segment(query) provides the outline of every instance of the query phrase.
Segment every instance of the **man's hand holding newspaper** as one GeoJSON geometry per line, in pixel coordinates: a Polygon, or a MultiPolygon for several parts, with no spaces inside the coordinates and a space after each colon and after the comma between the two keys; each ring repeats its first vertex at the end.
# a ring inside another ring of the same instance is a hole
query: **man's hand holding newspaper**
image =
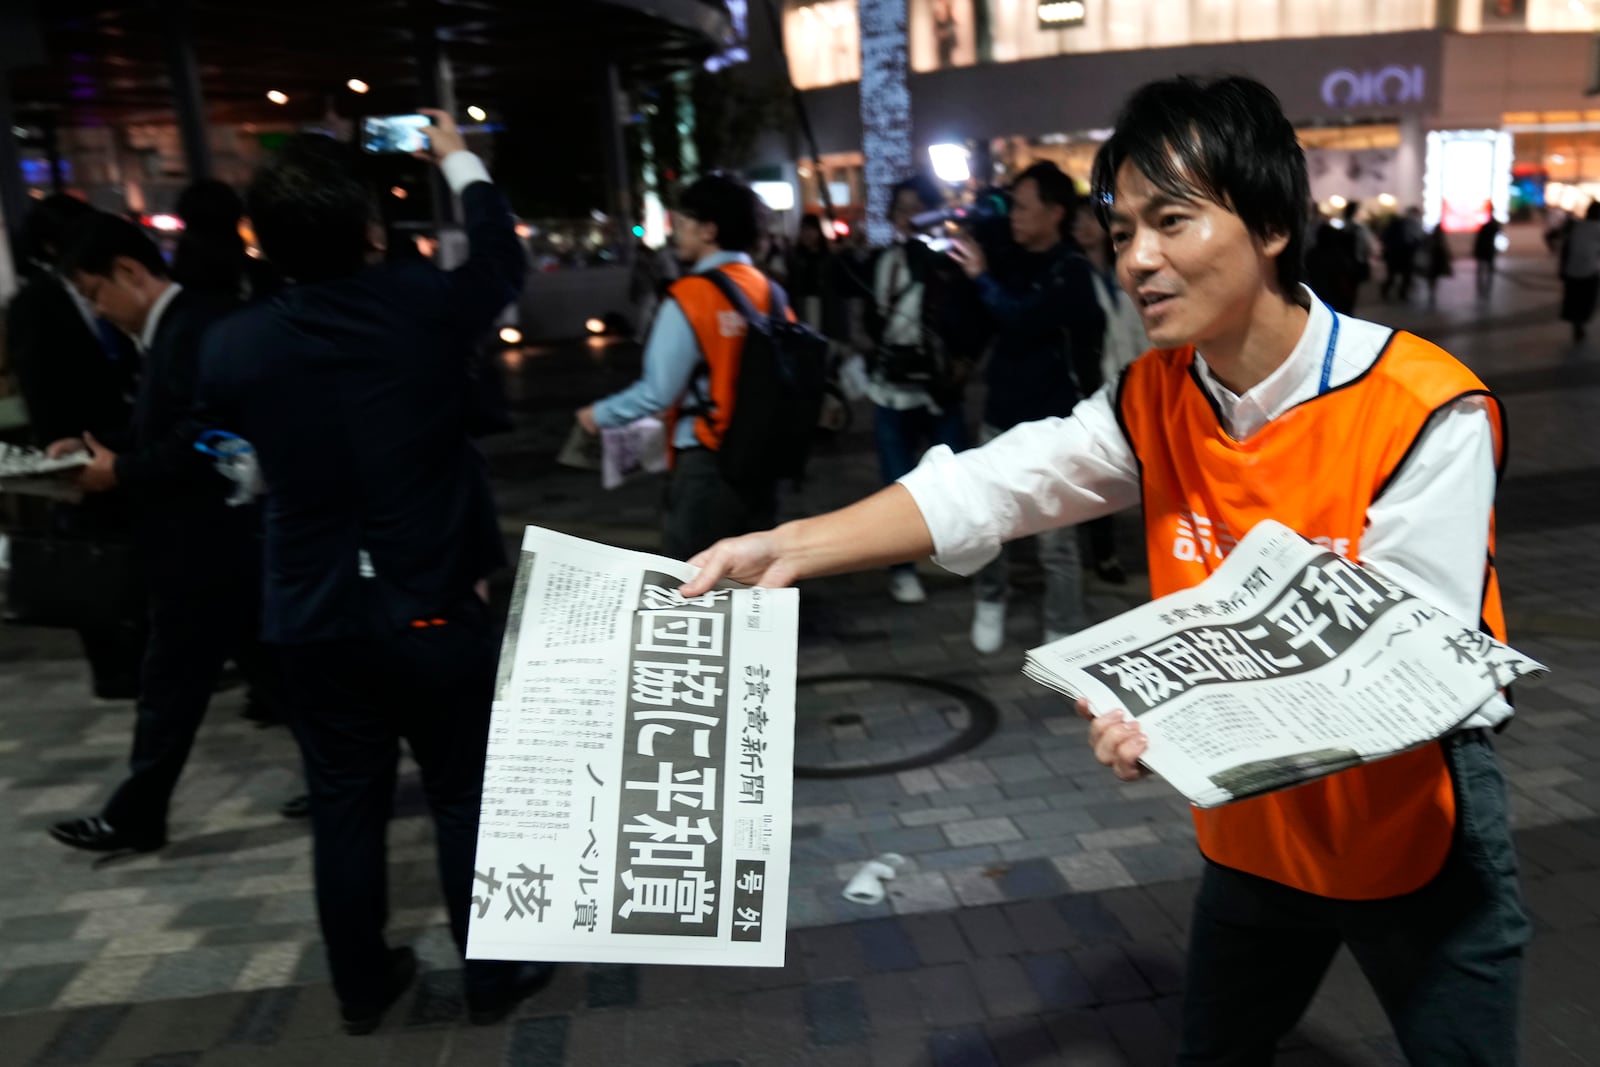
{"type": "Polygon", "coordinates": [[[1258,523],[1206,581],[1027,654],[1025,674],[1075,699],[1080,713],[1091,718],[1090,739],[1098,759],[1126,781],[1153,770],[1199,806],[1208,807],[1295,785],[1423,745],[1457,730],[1480,706],[1519,678],[1545,672],[1544,666],[1415,598],[1374,570],[1351,563],[1275,522],[1258,523]]]}
{"type": "Polygon", "coordinates": [[[65,502],[76,502],[82,498],[82,488],[75,483],[92,463],[89,451],[70,451],[54,448],[48,452],[29,447],[0,443],[0,492],[43,497],[65,502]]]}

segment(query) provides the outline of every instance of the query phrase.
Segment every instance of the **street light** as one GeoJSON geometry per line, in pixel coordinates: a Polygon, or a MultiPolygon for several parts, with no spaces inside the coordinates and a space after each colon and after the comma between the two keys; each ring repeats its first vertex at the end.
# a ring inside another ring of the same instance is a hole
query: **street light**
{"type": "Polygon", "coordinates": [[[937,144],[930,146],[928,150],[932,166],[936,176],[942,181],[953,184],[963,183],[971,179],[970,154],[964,146],[957,144],[937,144]]]}
{"type": "Polygon", "coordinates": [[[486,110],[481,107],[473,104],[466,109],[468,117],[477,122],[482,122],[486,120],[487,116],[486,110]]]}
{"type": "Polygon", "coordinates": [[[368,92],[371,87],[364,81],[357,78],[350,78],[346,84],[348,89],[357,94],[364,94],[368,92]]]}
{"type": "Polygon", "coordinates": [[[289,98],[287,94],[279,90],[273,89],[266,93],[267,99],[274,104],[281,105],[287,104],[289,98]]]}

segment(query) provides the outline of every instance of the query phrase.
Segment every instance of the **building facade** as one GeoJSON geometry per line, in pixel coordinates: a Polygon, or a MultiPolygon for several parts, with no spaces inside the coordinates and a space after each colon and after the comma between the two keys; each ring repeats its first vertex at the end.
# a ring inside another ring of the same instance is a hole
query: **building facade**
{"type": "MultiPolygon", "coordinates": [[[[906,0],[913,136],[920,159],[934,144],[960,144],[972,153],[974,175],[1003,178],[1035,159],[1050,158],[1081,180],[1129,92],[1146,81],[1176,73],[1242,73],[1258,78],[1278,93],[1306,148],[1314,196],[1326,206],[1359,199],[1391,210],[1415,203],[1453,232],[1477,227],[1489,213],[1520,218],[1551,203],[1571,209],[1600,194],[1600,97],[1594,97],[1600,1],[1569,0],[906,0]]],[[[835,203],[860,204],[861,127],[860,62],[857,0],[787,0],[782,20],[791,74],[811,113],[821,157],[795,167],[803,205],[818,204],[818,182],[827,181],[835,203]]]]}

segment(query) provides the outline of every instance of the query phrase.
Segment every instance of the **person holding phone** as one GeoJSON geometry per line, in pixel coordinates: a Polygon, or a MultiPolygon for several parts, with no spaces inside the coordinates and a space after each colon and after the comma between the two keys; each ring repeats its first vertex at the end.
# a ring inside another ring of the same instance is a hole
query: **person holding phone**
{"type": "MultiPolygon", "coordinates": [[[[418,258],[382,262],[384,243],[374,198],[349,147],[317,135],[294,138],[255,178],[247,203],[262,250],[292,283],[278,298],[246,309],[209,335],[202,355],[200,393],[214,427],[238,434],[254,445],[266,491],[263,638],[275,645],[287,679],[289,723],[303,754],[310,794],[318,913],[346,1032],[369,1034],[416,975],[415,952],[387,944],[386,836],[402,739],[417,762],[436,833],[439,873],[453,938],[464,953],[474,884],[473,863],[498,642],[481,581],[504,564],[504,552],[484,460],[470,439],[470,361],[474,348],[521,290],[527,263],[506,201],[445,111],[430,111],[426,153],[461,199],[470,252],[464,264],[448,273],[418,258]]],[[[468,960],[464,973],[466,1006],[473,1022],[494,1022],[550,977],[550,966],[468,960]]]]}

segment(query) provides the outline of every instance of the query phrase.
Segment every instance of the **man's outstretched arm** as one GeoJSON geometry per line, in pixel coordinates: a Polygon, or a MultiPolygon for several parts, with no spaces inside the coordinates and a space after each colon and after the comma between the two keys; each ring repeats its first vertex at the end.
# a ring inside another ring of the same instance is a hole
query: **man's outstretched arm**
{"type": "Polygon", "coordinates": [[[934,547],[933,537],[909,490],[896,483],[857,503],[831,513],[790,522],[769,531],[721,541],[688,561],[702,572],[682,588],[686,596],[700,595],[725,578],[750,585],[780,588],[807,579],[906,562],[932,555],[934,547]]]}

